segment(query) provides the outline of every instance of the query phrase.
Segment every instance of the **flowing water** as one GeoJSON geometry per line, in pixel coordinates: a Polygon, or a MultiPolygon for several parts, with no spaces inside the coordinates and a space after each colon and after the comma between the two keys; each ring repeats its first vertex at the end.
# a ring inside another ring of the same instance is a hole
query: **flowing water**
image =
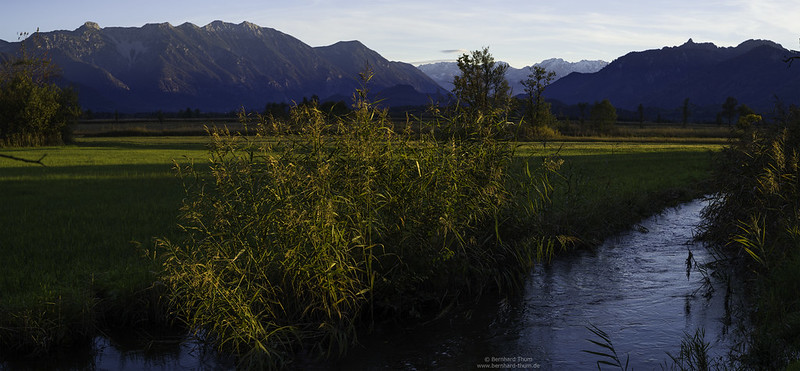
{"type": "Polygon", "coordinates": [[[670,359],[667,352],[677,356],[684,333],[694,334],[696,329],[703,328],[713,357],[723,357],[735,342],[734,336],[726,324],[730,323],[730,312],[725,309],[725,286],[711,278],[708,282],[696,267],[713,259],[703,245],[693,242],[693,234],[701,221],[700,213],[706,202],[695,201],[664,212],[643,222],[633,230],[611,239],[594,251],[582,251],[555,259],[549,264],[537,266],[528,279],[522,296],[496,300],[448,320],[421,326],[406,332],[396,329],[362,339],[363,347],[354,349],[336,368],[351,369],[405,368],[412,369],[446,368],[451,369],[503,368],[510,369],[552,369],[556,370],[597,369],[597,361],[605,358],[584,351],[609,352],[586,339],[604,342],[586,328],[593,325],[607,333],[623,363],[629,358],[632,369],[659,369],[670,359]],[[691,274],[687,275],[687,260],[690,250],[693,258],[691,274]],[[717,288],[711,296],[705,281],[717,288]]]}
{"type": "MultiPolygon", "coordinates": [[[[527,279],[523,293],[500,299],[487,299],[468,310],[458,310],[437,320],[407,328],[381,326],[370,335],[362,336],[345,358],[334,362],[301,362],[297,368],[348,369],[466,369],[489,368],[558,370],[575,369],[597,369],[596,362],[605,358],[584,351],[608,352],[587,340],[603,341],[586,328],[593,325],[607,333],[624,364],[627,357],[633,369],[660,369],[669,359],[667,352],[677,355],[683,335],[703,327],[713,356],[718,357],[727,353],[736,340],[728,328],[730,314],[725,303],[724,287],[713,279],[707,280],[695,267],[712,259],[704,246],[693,242],[693,234],[699,223],[704,201],[695,201],[666,211],[643,222],[631,231],[613,238],[594,250],[578,251],[537,266],[527,279]],[[693,267],[687,272],[687,261],[691,251],[693,267]],[[710,287],[717,287],[714,295],[707,295],[710,287]]],[[[97,369],[231,369],[233,363],[205,350],[200,344],[181,337],[147,342],[147,347],[125,345],[122,341],[97,338],[88,358],[76,365],[97,369]],[[167,350],[157,351],[158,345],[167,350]]]]}

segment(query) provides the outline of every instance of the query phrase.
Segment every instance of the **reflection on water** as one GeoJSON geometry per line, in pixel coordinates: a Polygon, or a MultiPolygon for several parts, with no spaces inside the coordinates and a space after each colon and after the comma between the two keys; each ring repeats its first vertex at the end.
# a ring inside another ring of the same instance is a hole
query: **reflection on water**
{"type": "MultiPolygon", "coordinates": [[[[715,295],[705,295],[704,277],[695,270],[696,266],[712,260],[703,245],[693,243],[693,231],[700,222],[700,212],[705,203],[696,201],[665,212],[644,222],[633,230],[610,240],[594,251],[580,251],[553,260],[550,264],[537,266],[528,279],[523,293],[502,299],[486,300],[468,310],[461,310],[429,323],[408,327],[381,326],[371,334],[360,338],[360,344],[351,349],[347,357],[335,362],[298,361],[297,368],[346,369],[470,369],[502,365],[512,369],[595,369],[599,357],[583,350],[603,351],[586,339],[599,340],[587,328],[591,323],[606,332],[623,360],[628,356],[633,369],[659,369],[669,358],[666,353],[677,354],[684,334],[703,327],[713,356],[723,356],[734,342],[725,326],[731,321],[726,309],[725,289],[717,290],[715,295]],[[693,268],[687,271],[687,263],[693,268]]],[[[234,364],[179,334],[114,334],[96,339],[90,347],[71,359],[56,361],[61,369],[139,370],[232,369],[234,364]],[[131,344],[125,339],[138,339],[131,344]]],[[[5,363],[0,366],[11,369],[50,368],[47,364],[23,364],[5,363]]],[[[723,286],[711,279],[712,286],[723,286]]]]}
{"type": "MultiPolygon", "coordinates": [[[[687,259],[695,266],[713,259],[701,244],[693,242],[693,232],[701,220],[700,213],[706,202],[696,201],[665,212],[647,220],[630,232],[617,236],[593,251],[582,251],[555,259],[550,264],[537,266],[528,279],[523,296],[493,302],[444,322],[416,328],[405,332],[396,328],[361,341],[364,346],[355,350],[335,367],[366,369],[389,368],[477,368],[487,364],[503,364],[509,368],[552,369],[595,369],[599,357],[583,350],[604,351],[586,339],[601,340],[586,329],[591,323],[608,334],[623,362],[628,355],[633,369],[658,369],[669,360],[667,352],[677,356],[684,333],[694,334],[696,329],[705,327],[706,341],[711,343],[711,356],[720,357],[727,353],[734,341],[725,327],[725,294],[705,295],[704,277],[695,270],[687,275],[687,259]]],[[[711,279],[712,286],[722,286],[711,279]]]]}
{"type": "Polygon", "coordinates": [[[95,339],[96,356],[94,358],[94,366],[99,370],[198,370],[233,369],[234,365],[232,361],[220,356],[209,346],[196,339],[192,339],[186,336],[184,331],[168,333],[161,331],[154,333],[139,331],[135,334],[127,333],[116,333],[106,337],[99,337],[95,339]]]}
{"type": "Polygon", "coordinates": [[[0,363],[0,369],[5,370],[153,370],[231,370],[235,368],[234,362],[229,358],[218,355],[213,348],[187,336],[185,331],[177,329],[151,328],[136,328],[106,333],[106,336],[97,337],[86,343],[71,349],[62,349],[50,356],[36,359],[8,360],[0,363]]]}

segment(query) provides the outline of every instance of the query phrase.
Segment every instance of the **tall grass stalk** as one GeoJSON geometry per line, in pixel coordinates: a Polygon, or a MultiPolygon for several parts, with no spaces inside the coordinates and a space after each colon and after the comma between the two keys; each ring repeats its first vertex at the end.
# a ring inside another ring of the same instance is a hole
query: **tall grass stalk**
{"type": "MultiPolygon", "coordinates": [[[[265,140],[264,126],[255,137],[244,137],[213,129],[210,174],[189,166],[181,169],[188,196],[182,211],[182,227],[187,237],[181,241],[162,240],[164,279],[173,292],[173,305],[191,328],[208,334],[220,347],[239,354],[242,366],[284,366],[301,347],[323,357],[341,354],[355,339],[357,325],[378,315],[416,316],[465,292],[478,293],[488,280],[513,281],[511,274],[519,264],[520,246],[503,243],[500,234],[512,220],[513,200],[508,169],[514,155],[513,143],[500,139],[502,122],[487,118],[465,123],[456,118],[442,119],[439,125],[453,135],[445,137],[419,134],[414,140],[393,127],[386,113],[367,100],[366,82],[372,76],[364,75],[365,86],[355,94],[355,111],[344,120],[329,121],[317,107],[306,105],[293,108],[290,130],[276,144],[265,140]]],[[[546,184],[534,195],[546,199],[550,189],[546,184]]],[[[542,206],[535,203],[528,206],[530,215],[542,206]]],[[[528,173],[529,182],[540,183],[532,171],[528,173]]]]}
{"type": "Polygon", "coordinates": [[[785,367],[800,354],[800,302],[797,297],[800,254],[800,166],[798,147],[800,143],[800,109],[793,107],[774,123],[759,128],[741,125],[738,132],[739,140],[728,146],[718,162],[714,181],[720,195],[705,212],[708,221],[703,237],[718,242],[725,257],[738,263],[746,273],[736,278],[749,283],[755,295],[753,314],[754,323],[747,352],[742,358],[747,367],[772,369],[785,367]]]}
{"type": "Polygon", "coordinates": [[[693,335],[686,333],[681,341],[680,350],[677,355],[667,354],[673,362],[670,369],[677,369],[683,371],[693,370],[702,371],[707,371],[713,366],[717,369],[721,368],[719,364],[712,362],[709,352],[711,344],[705,341],[705,330],[702,328],[698,328],[693,335]]]}

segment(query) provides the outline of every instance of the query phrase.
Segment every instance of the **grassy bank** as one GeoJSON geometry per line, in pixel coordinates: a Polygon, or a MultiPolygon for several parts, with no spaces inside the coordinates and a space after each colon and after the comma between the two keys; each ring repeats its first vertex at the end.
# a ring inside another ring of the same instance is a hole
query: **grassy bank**
{"type": "MultiPolygon", "coordinates": [[[[149,319],[153,303],[141,295],[156,279],[154,272],[161,269],[143,254],[152,250],[154,237],[177,237],[176,218],[184,192],[172,169],[172,159],[185,163],[192,159],[199,163],[207,162],[206,138],[153,137],[149,138],[81,138],[75,146],[28,149],[4,149],[1,153],[35,159],[46,153],[45,167],[0,159],[0,226],[0,253],[5,259],[5,271],[0,280],[0,343],[4,349],[23,348],[42,351],[94,335],[96,326],[149,319]]],[[[592,243],[669,204],[695,196],[701,192],[696,186],[707,174],[712,152],[720,146],[710,144],[608,143],[527,143],[517,149],[516,172],[522,171],[520,158],[530,157],[532,162],[557,151],[565,162],[554,182],[553,206],[547,212],[547,226],[557,233],[576,236],[585,242],[592,243]]]]}
{"type": "Polygon", "coordinates": [[[603,142],[573,142],[527,143],[519,148],[518,154],[520,158],[558,154],[565,162],[554,181],[553,207],[548,214],[547,224],[553,233],[574,235],[587,244],[596,244],[606,237],[628,227],[645,217],[657,212],[666,207],[701,196],[709,191],[706,186],[713,156],[722,148],[715,140],[704,143],[685,143],[619,142],[614,140],[603,142]]]}
{"type": "Polygon", "coordinates": [[[785,116],[768,125],[753,127],[741,125],[740,140],[723,150],[715,164],[713,181],[720,196],[706,212],[707,224],[702,237],[718,244],[719,264],[733,267],[727,279],[741,283],[747,290],[747,298],[752,304],[744,313],[752,323],[745,349],[736,360],[746,369],[798,369],[800,362],[800,305],[797,293],[800,288],[800,156],[800,110],[792,106],[785,116]]]}
{"type": "Polygon", "coordinates": [[[186,161],[185,156],[201,159],[207,156],[202,144],[206,139],[167,138],[141,139],[117,138],[113,140],[84,139],[72,146],[13,149],[5,149],[2,153],[33,160],[46,155],[42,161],[46,166],[32,165],[5,159],[0,160],[0,223],[3,227],[0,236],[0,253],[4,257],[3,273],[0,277],[0,341],[3,349],[47,350],[50,346],[67,344],[94,334],[96,324],[103,321],[106,313],[115,312],[114,317],[130,315],[129,320],[134,321],[142,315],[133,305],[141,290],[153,284],[156,266],[142,256],[145,249],[152,248],[152,237],[175,232],[175,217],[182,198],[181,186],[172,169],[171,160],[186,161]]]}

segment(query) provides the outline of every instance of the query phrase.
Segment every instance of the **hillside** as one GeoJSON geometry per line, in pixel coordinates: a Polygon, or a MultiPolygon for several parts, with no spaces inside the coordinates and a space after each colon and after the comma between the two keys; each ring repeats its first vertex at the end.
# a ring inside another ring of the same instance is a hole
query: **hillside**
{"type": "MultiPolygon", "coordinates": [[[[187,23],[175,27],[167,23],[146,25],[138,28],[102,27],[90,21],[74,31],[56,31],[38,34],[38,45],[62,70],[63,83],[77,87],[83,108],[99,111],[139,112],[161,110],[172,111],[190,108],[206,111],[230,111],[242,106],[262,109],[267,102],[289,102],[314,95],[321,97],[350,97],[359,85],[358,72],[368,64],[376,72],[370,88],[375,93],[400,85],[413,87],[405,90],[401,101],[422,104],[444,92],[435,82],[409,64],[389,61],[357,41],[343,42],[323,47],[312,47],[293,37],[270,28],[261,27],[247,22],[234,24],[216,21],[202,27],[187,23]]],[[[21,43],[0,43],[0,52],[6,56],[17,54],[21,43]]]]}
{"type": "Polygon", "coordinates": [[[691,40],[680,46],[630,53],[615,60],[597,73],[574,73],[555,82],[546,91],[546,97],[568,104],[608,99],[617,107],[635,111],[640,103],[645,107],[673,108],[681,106],[687,97],[693,106],[702,107],[721,106],[727,97],[731,96],[757,110],[766,111],[773,107],[776,97],[787,103],[800,103],[800,66],[790,66],[783,61],[788,57],[799,55],[797,51],[790,51],[771,41],[757,40],[746,41],[735,47],[718,47],[710,43],[696,43],[691,40]]]}

